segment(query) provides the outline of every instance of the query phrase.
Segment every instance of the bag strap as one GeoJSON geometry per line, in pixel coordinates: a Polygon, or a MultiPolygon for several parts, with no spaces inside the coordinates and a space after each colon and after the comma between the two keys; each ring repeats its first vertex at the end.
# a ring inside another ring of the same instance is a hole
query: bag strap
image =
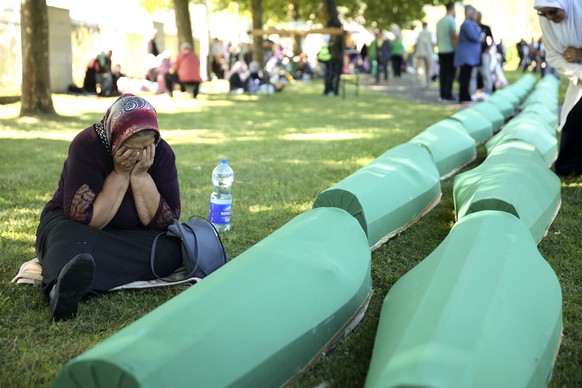
{"type": "Polygon", "coordinates": [[[198,258],[195,254],[198,250],[198,238],[194,230],[187,223],[176,224],[180,232],[180,235],[185,235],[184,229],[188,229],[193,236],[196,248],[193,252],[193,248],[191,247],[182,240],[182,244],[187,253],[188,257],[196,257],[196,265],[192,268],[191,273],[187,275],[187,279],[188,278],[194,275],[197,270],[199,266],[199,262],[198,258]]]}
{"type": "Polygon", "coordinates": [[[165,280],[156,273],[154,264],[155,260],[155,255],[157,244],[158,238],[162,235],[168,233],[166,232],[160,232],[160,233],[156,235],[152,243],[152,245],[150,257],[150,267],[153,274],[160,280],[171,283],[173,282],[165,280]]]}

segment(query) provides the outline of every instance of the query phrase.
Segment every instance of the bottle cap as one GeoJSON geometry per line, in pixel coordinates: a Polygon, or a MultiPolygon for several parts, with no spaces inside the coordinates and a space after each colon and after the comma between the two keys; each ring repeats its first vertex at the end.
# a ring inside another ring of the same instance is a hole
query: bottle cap
{"type": "Polygon", "coordinates": [[[227,164],[228,163],[228,159],[222,159],[220,160],[221,164],[227,164]]]}

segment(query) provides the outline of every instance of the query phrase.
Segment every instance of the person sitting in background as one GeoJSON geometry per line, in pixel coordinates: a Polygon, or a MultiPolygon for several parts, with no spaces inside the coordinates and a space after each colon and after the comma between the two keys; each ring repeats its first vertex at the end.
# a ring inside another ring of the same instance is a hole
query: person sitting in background
{"type": "Polygon", "coordinates": [[[145,79],[157,85],[154,91],[155,94],[162,94],[167,91],[166,82],[166,75],[169,71],[172,65],[171,60],[171,52],[167,50],[157,56],[151,64],[152,67],[148,70],[145,76],[145,79]]]}
{"type": "Polygon", "coordinates": [[[113,95],[117,96],[120,94],[119,89],[117,83],[118,80],[123,77],[126,77],[126,75],[122,73],[120,64],[116,64],[111,74],[112,74],[112,91],[111,95],[113,95]]]}
{"type": "Polygon", "coordinates": [[[111,63],[112,51],[110,50],[107,52],[102,52],[94,58],[93,58],[88,62],[84,79],[83,89],[89,93],[94,93],[106,96],[110,95],[113,90],[112,68],[111,63]]]}
{"type": "MultiPolygon", "coordinates": [[[[42,296],[49,301],[54,321],[68,320],[75,316],[81,299],[91,294],[101,294],[112,288],[135,281],[156,279],[149,262],[153,239],[175,219],[180,218],[181,206],[177,171],[173,149],[160,136],[156,111],[150,103],[141,97],[125,94],[118,98],[107,111],[102,120],[81,131],[72,141],[62,170],[57,189],[42,211],[36,235],[36,251],[42,267],[42,296]]],[[[169,275],[182,265],[181,240],[161,234],[157,241],[155,272],[161,276],[169,275]]]]}
{"type": "Polygon", "coordinates": [[[188,43],[182,43],[180,47],[180,52],[165,77],[167,93],[172,97],[175,84],[179,84],[182,91],[186,91],[185,87],[190,84],[193,88],[192,94],[195,99],[199,92],[199,87],[202,80],[200,74],[200,60],[197,54],[193,50],[192,45],[188,43]]]}
{"type": "Polygon", "coordinates": [[[249,65],[249,76],[246,82],[243,86],[243,90],[252,93],[256,93],[264,82],[265,74],[260,68],[258,61],[252,61],[249,65]]]}
{"type": "Polygon", "coordinates": [[[101,71],[97,72],[96,79],[97,84],[96,87],[97,93],[101,96],[109,96],[114,95],[114,81],[112,71],[112,50],[108,50],[107,52],[103,52],[97,56],[100,66],[100,70],[101,71]]]}
{"type": "Polygon", "coordinates": [[[247,65],[244,60],[240,59],[235,62],[231,68],[227,73],[225,77],[229,82],[229,90],[232,92],[237,92],[241,93],[245,91],[245,86],[250,75],[250,72],[247,65]]]}
{"type": "Polygon", "coordinates": [[[292,75],[294,79],[298,80],[302,80],[311,79],[313,72],[311,65],[308,60],[308,55],[304,52],[303,52],[293,58],[293,63],[295,68],[292,75]]]}

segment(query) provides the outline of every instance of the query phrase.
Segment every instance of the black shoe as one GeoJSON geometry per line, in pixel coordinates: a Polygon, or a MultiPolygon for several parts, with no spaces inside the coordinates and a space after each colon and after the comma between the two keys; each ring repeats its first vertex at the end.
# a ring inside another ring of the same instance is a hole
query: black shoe
{"type": "Polygon", "coordinates": [[[95,265],[93,257],[89,254],[84,253],[76,256],[68,263],[64,266],[59,275],[56,283],[49,295],[50,303],[53,319],[56,322],[73,318],[77,312],[79,302],[82,297],[86,295],[93,279],[95,265]]]}

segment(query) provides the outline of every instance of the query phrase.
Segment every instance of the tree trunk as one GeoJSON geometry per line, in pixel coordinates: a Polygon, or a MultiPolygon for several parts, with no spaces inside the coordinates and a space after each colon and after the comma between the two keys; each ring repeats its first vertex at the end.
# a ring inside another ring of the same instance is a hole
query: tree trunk
{"type": "MultiPolygon", "coordinates": [[[[262,4],[262,0],[251,0],[252,13],[253,29],[262,29],[263,27],[262,19],[263,13],[262,4]]],[[[264,66],[263,38],[262,35],[253,35],[253,59],[259,63],[261,67],[264,66]]]]}
{"type": "MultiPolygon", "coordinates": [[[[300,20],[299,4],[298,0],[290,0],[288,6],[289,16],[292,21],[296,23],[300,20]]],[[[292,36],[293,40],[293,51],[294,55],[298,55],[302,52],[301,43],[301,36],[297,34],[292,36]]],[[[295,27],[296,29],[296,24],[295,27]]]]}
{"type": "Polygon", "coordinates": [[[191,44],[194,49],[194,44],[189,11],[189,0],[173,0],[177,30],[178,43],[178,47],[176,48],[176,52],[180,52],[180,45],[183,43],[187,43],[191,44]]]}
{"type": "Polygon", "coordinates": [[[52,100],[49,69],[48,24],[48,12],[46,0],[21,0],[22,70],[21,103],[20,116],[33,116],[41,114],[54,114],[55,112],[52,100]]]}
{"type": "Polygon", "coordinates": [[[336,5],[335,0],[328,0],[324,2],[324,15],[325,19],[322,19],[326,22],[325,26],[330,27],[343,27],[339,17],[336,5]]]}
{"type": "Polygon", "coordinates": [[[331,14],[330,9],[330,5],[328,0],[324,0],[322,1],[321,14],[321,21],[324,27],[329,27],[330,15],[331,14]]]}

